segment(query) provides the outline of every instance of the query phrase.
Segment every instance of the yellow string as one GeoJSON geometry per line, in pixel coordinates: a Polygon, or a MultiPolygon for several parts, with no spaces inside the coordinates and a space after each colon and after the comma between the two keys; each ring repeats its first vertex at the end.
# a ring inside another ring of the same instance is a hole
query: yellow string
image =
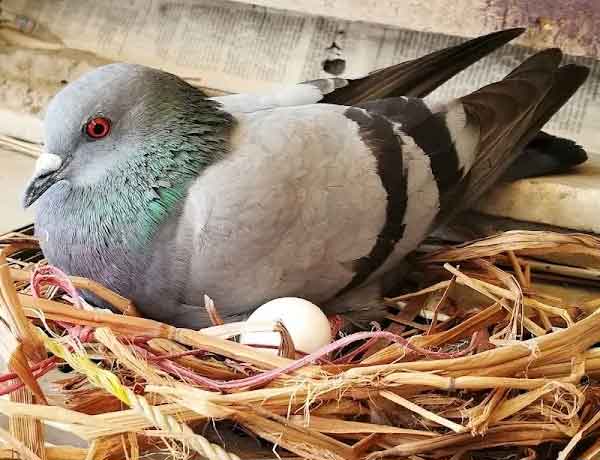
{"type": "Polygon", "coordinates": [[[42,338],[47,349],[55,355],[59,357],[69,364],[73,369],[85,375],[92,384],[108,392],[129,406],[131,406],[132,402],[129,397],[127,388],[122,385],[118,377],[110,371],[101,368],[91,361],[82,349],[78,349],[77,347],[73,347],[74,351],[68,350],[70,349],[58,340],[49,337],[45,334],[41,333],[42,338]]]}

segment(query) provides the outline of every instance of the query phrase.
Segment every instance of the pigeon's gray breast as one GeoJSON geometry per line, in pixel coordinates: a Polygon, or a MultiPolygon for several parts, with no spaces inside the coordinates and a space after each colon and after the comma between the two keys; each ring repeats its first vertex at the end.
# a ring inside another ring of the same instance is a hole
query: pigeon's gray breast
{"type": "Polygon", "coordinates": [[[359,125],[345,115],[346,108],[323,105],[279,109],[240,116],[233,136],[231,153],[221,161],[206,169],[190,189],[179,227],[178,237],[171,245],[157,244],[156,250],[188,252],[189,260],[184,289],[184,303],[200,304],[204,293],[214,298],[223,315],[253,308],[265,301],[279,296],[296,295],[319,301],[332,297],[355,277],[352,263],[371,252],[386,221],[387,193],[377,169],[377,159],[361,137],[359,125]]]}

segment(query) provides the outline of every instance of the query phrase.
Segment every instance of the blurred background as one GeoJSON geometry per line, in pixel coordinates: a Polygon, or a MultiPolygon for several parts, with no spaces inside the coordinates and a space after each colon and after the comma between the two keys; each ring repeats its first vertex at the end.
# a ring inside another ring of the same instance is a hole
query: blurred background
{"type": "MultiPolygon", "coordinates": [[[[430,95],[431,100],[460,95],[505,75],[519,62],[536,49],[559,45],[570,60],[592,67],[591,79],[547,127],[548,131],[573,138],[591,152],[600,152],[600,93],[600,3],[596,0],[427,0],[265,0],[243,1],[190,0],[186,1],[146,0],[93,1],[89,0],[0,0],[0,207],[0,234],[30,222],[32,216],[20,208],[20,195],[37,156],[43,136],[42,120],[47,102],[61,87],[91,68],[116,60],[140,63],[171,71],[213,94],[267,90],[275,85],[326,76],[359,76],[381,67],[410,59],[481,34],[508,27],[527,26],[529,31],[514,44],[498,51],[430,95]]],[[[478,213],[499,219],[563,227],[583,231],[600,232],[600,164],[593,155],[590,161],[572,174],[500,184],[477,209],[478,213]]]]}

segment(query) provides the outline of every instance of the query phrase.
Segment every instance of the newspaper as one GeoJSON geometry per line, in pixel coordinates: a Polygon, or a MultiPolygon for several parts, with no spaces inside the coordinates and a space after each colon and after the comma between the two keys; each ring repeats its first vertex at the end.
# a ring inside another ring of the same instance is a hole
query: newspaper
{"type": "MultiPolygon", "coordinates": [[[[372,70],[417,57],[464,40],[457,37],[332,18],[307,15],[237,2],[209,0],[168,1],[162,0],[45,0],[2,0],[3,12],[9,12],[28,33],[35,34],[36,30],[42,30],[62,43],[64,47],[92,52],[107,59],[134,62],[161,68],[179,75],[200,86],[227,92],[264,91],[275,85],[334,75],[348,77],[361,76],[372,70]]],[[[592,68],[591,79],[546,127],[550,132],[574,138],[591,151],[600,152],[600,137],[596,134],[600,121],[600,63],[589,58],[569,57],[569,61],[585,64],[592,68]]],[[[534,50],[518,46],[507,46],[456,77],[428,97],[436,101],[462,95],[505,75],[534,50]]]]}

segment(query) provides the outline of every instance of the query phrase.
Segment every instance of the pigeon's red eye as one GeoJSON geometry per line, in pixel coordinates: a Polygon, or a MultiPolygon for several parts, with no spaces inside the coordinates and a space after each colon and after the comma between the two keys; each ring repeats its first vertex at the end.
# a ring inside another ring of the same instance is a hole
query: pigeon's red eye
{"type": "Polygon", "coordinates": [[[104,117],[96,117],[87,122],[85,128],[86,134],[93,139],[98,139],[106,137],[109,134],[111,126],[110,120],[104,117]]]}

